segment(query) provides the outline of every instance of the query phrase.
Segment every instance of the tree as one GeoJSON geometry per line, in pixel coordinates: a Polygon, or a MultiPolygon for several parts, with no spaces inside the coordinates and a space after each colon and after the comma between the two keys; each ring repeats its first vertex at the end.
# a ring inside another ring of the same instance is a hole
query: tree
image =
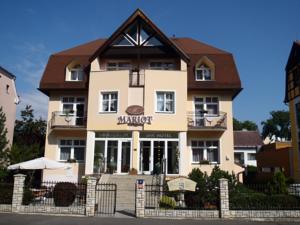
{"type": "Polygon", "coordinates": [[[24,161],[30,160],[44,155],[44,149],[46,129],[46,121],[41,118],[37,119],[34,117],[34,111],[30,105],[27,105],[24,110],[21,111],[21,120],[16,120],[14,132],[14,140],[13,145],[9,153],[9,158],[10,164],[18,163],[24,161]]]}
{"type": "Polygon", "coordinates": [[[0,107],[0,181],[2,181],[7,175],[6,164],[7,166],[8,160],[8,141],[6,136],[7,134],[6,121],[6,117],[4,112],[3,111],[2,107],[0,107]]]}
{"type": "Polygon", "coordinates": [[[254,131],[258,130],[258,126],[253,122],[249,120],[242,121],[236,120],[238,119],[233,118],[233,129],[236,130],[241,130],[245,129],[250,131],[254,131]]]}
{"type": "Polygon", "coordinates": [[[0,107],[0,163],[3,159],[4,155],[5,155],[8,148],[7,146],[8,142],[6,135],[7,135],[6,121],[6,117],[4,112],[3,111],[2,107],[0,107]]]}
{"type": "Polygon", "coordinates": [[[290,123],[289,112],[285,110],[280,110],[276,111],[271,111],[270,113],[271,117],[265,121],[261,122],[262,126],[263,126],[262,130],[262,134],[263,138],[269,137],[270,139],[281,140],[290,140],[291,138],[291,130],[290,123]]]}

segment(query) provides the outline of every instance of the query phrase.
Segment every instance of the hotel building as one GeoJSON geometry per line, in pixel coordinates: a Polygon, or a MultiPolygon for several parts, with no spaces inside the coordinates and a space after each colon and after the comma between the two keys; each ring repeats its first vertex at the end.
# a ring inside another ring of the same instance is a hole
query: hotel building
{"type": "Polygon", "coordinates": [[[190,38],[168,38],[141,10],[136,10],[109,38],[96,40],[55,54],[51,55],[38,88],[49,97],[48,122],[45,151],[45,156],[58,161],[72,162],[72,171],[44,171],[44,179],[51,180],[65,179],[76,180],[85,175],[105,173],[118,174],[125,174],[136,171],[140,174],[164,173],[168,176],[186,176],[194,168],[198,168],[209,173],[216,164],[222,169],[239,173],[243,169],[234,163],[234,156],[232,114],[232,104],[234,99],[241,90],[241,82],[232,54],[190,38]]]}

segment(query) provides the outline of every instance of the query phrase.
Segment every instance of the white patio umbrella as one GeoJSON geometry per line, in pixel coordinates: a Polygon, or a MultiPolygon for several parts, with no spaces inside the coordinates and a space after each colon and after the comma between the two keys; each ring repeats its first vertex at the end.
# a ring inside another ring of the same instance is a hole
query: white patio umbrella
{"type": "Polygon", "coordinates": [[[31,160],[8,166],[8,170],[12,170],[21,169],[28,170],[47,169],[67,169],[71,168],[68,164],[62,163],[52,160],[49,159],[45,157],[40,157],[42,158],[38,158],[31,160]]]}

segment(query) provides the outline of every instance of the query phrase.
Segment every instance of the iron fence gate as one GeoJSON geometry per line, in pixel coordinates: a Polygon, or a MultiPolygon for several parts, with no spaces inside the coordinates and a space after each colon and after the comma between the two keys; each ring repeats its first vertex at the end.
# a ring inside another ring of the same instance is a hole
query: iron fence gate
{"type": "Polygon", "coordinates": [[[95,213],[96,215],[111,214],[115,214],[116,210],[116,202],[117,188],[116,184],[100,183],[99,182],[96,186],[96,192],[95,213]]]}

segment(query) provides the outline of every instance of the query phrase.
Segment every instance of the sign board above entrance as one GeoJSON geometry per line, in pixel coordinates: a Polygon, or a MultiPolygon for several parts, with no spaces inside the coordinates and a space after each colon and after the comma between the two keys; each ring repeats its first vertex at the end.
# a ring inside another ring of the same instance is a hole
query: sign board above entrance
{"type": "Polygon", "coordinates": [[[144,113],[144,108],[141,106],[137,105],[133,105],[128,107],[127,106],[126,113],[129,115],[143,115],[144,113]]]}
{"type": "Polygon", "coordinates": [[[172,180],[167,182],[167,184],[170,192],[171,191],[193,191],[193,193],[196,189],[196,182],[193,181],[189,179],[185,178],[176,178],[172,180]]]}
{"type": "Polygon", "coordinates": [[[141,132],[140,134],[140,138],[155,138],[160,139],[162,138],[167,139],[165,138],[177,139],[178,137],[178,133],[174,132],[141,132]]]}

